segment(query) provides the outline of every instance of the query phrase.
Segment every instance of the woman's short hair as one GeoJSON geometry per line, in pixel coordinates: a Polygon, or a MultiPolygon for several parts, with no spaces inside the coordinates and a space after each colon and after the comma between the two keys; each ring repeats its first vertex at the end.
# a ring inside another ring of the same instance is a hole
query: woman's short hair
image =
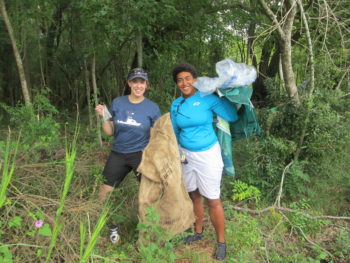
{"type": "Polygon", "coordinates": [[[182,72],[187,72],[191,73],[191,74],[193,78],[197,78],[197,72],[194,66],[190,64],[186,63],[182,63],[175,66],[172,71],[173,78],[174,82],[177,82],[177,75],[182,72]]]}

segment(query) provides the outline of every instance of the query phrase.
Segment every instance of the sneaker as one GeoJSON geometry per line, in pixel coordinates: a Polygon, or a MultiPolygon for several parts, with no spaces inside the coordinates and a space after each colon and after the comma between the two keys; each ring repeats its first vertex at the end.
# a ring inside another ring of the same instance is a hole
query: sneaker
{"type": "Polygon", "coordinates": [[[226,243],[221,243],[219,242],[218,241],[216,250],[215,255],[215,259],[217,260],[221,260],[225,259],[226,255],[226,243]]]}
{"type": "Polygon", "coordinates": [[[190,244],[199,240],[202,238],[202,233],[195,233],[194,235],[190,235],[184,238],[185,245],[186,244],[190,244]]]}
{"type": "Polygon", "coordinates": [[[120,237],[118,233],[118,227],[116,225],[112,225],[110,228],[110,239],[112,243],[117,243],[120,239],[120,237]]]}

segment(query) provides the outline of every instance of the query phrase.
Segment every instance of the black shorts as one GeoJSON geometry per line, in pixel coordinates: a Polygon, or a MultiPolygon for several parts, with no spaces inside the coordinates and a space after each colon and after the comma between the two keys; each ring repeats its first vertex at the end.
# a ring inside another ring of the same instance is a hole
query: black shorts
{"type": "Polygon", "coordinates": [[[112,151],[110,154],[103,171],[104,180],[104,184],[114,187],[117,187],[123,180],[130,171],[133,170],[136,176],[136,170],[139,165],[141,161],[142,155],[142,151],[131,153],[118,153],[112,151]]]}

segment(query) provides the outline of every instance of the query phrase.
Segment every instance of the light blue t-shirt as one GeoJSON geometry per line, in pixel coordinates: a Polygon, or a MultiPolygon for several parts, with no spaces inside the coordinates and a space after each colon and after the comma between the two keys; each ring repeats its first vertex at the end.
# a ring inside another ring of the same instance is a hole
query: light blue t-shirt
{"type": "Polygon", "coordinates": [[[225,98],[220,98],[213,94],[203,96],[197,91],[195,94],[188,98],[179,97],[171,104],[171,117],[174,130],[179,144],[184,148],[194,152],[204,151],[210,149],[218,140],[213,125],[213,115],[215,114],[230,122],[236,121],[238,117],[236,107],[225,98]]]}
{"type": "Polygon", "coordinates": [[[110,108],[110,112],[112,116],[112,120],[114,124],[114,139],[112,149],[112,151],[120,153],[128,153],[137,152],[143,150],[149,142],[150,134],[150,129],[154,123],[161,115],[160,110],[157,104],[146,98],[142,102],[134,104],[129,101],[128,96],[122,96],[114,99],[110,108]]]}

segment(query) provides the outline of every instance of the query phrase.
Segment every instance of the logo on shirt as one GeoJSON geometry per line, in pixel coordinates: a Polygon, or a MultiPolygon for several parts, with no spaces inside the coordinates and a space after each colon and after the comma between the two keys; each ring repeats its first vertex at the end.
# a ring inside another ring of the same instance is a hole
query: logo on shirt
{"type": "Polygon", "coordinates": [[[127,112],[131,115],[127,116],[127,117],[126,121],[118,120],[116,121],[119,123],[126,125],[136,126],[140,126],[141,124],[142,123],[138,123],[136,120],[132,119],[134,118],[131,116],[135,114],[133,113],[130,114],[129,112],[127,112]]]}
{"type": "Polygon", "coordinates": [[[200,105],[200,102],[196,101],[198,102],[194,102],[193,105],[193,106],[197,106],[200,105]]]}

